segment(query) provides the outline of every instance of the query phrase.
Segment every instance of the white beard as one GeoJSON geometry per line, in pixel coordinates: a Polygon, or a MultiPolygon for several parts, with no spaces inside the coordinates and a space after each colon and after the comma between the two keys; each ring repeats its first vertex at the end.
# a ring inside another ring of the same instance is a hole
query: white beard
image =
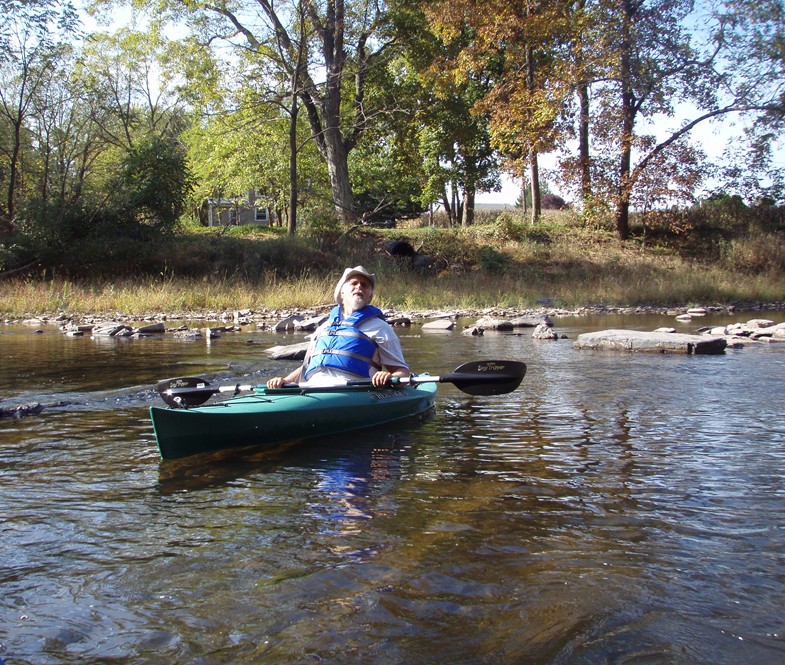
{"type": "Polygon", "coordinates": [[[367,304],[364,298],[360,295],[349,296],[349,297],[344,299],[344,305],[349,313],[353,313],[363,308],[367,304]]]}

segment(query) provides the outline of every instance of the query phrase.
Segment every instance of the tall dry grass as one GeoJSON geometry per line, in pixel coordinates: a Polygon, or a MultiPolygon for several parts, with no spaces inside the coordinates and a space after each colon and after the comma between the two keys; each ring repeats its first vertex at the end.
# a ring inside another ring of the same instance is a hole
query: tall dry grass
{"type": "Polygon", "coordinates": [[[330,304],[334,283],[345,266],[363,264],[378,273],[377,305],[400,310],[511,308],[531,308],[546,300],[564,307],[596,305],[687,305],[785,301],[785,244],[780,230],[753,231],[734,237],[706,235],[699,253],[696,241],[684,249],[675,244],[671,233],[665,243],[649,232],[621,244],[611,230],[585,226],[576,215],[553,213],[534,227],[523,216],[507,213],[468,228],[449,229],[419,225],[389,230],[360,229],[345,237],[289,239],[280,235],[239,230],[229,238],[217,238],[203,230],[157,252],[165,256],[158,273],[142,272],[138,277],[94,278],[34,277],[0,280],[0,315],[7,317],[61,313],[74,315],[122,313],[132,315],[220,312],[233,309],[280,310],[330,304]],[[415,269],[410,260],[391,257],[383,252],[386,242],[403,238],[430,258],[430,267],[415,269]]]}

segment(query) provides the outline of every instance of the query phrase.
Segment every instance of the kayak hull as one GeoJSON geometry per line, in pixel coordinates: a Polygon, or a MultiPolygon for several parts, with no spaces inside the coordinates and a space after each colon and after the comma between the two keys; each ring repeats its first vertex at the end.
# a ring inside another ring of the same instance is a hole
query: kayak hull
{"type": "Polygon", "coordinates": [[[162,459],[174,459],[196,454],[252,445],[272,447],[288,441],[330,435],[379,425],[424,413],[433,407],[436,389],[436,383],[423,383],[416,386],[374,389],[366,387],[358,389],[302,390],[270,390],[260,387],[253,394],[199,407],[175,409],[151,407],[150,414],[158,446],[162,459]]]}

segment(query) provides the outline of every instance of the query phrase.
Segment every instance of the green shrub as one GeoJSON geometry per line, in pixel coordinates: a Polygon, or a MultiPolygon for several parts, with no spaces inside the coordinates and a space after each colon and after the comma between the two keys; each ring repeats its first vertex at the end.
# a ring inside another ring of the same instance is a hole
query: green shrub
{"type": "Polygon", "coordinates": [[[497,273],[505,272],[510,267],[510,258],[506,255],[490,246],[485,246],[480,248],[479,257],[479,264],[481,269],[486,270],[490,272],[497,273]]]}
{"type": "Polygon", "coordinates": [[[331,251],[339,237],[347,230],[341,224],[332,208],[316,208],[304,212],[303,216],[304,220],[304,235],[312,240],[321,251],[331,251]]]}
{"type": "Polygon", "coordinates": [[[505,210],[498,215],[495,221],[493,237],[499,242],[520,241],[524,238],[525,233],[520,214],[505,210]]]}

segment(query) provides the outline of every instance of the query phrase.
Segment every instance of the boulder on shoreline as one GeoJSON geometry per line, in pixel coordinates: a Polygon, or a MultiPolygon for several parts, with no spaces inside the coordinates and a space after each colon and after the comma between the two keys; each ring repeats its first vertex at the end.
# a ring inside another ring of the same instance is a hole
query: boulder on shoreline
{"type": "Polygon", "coordinates": [[[427,322],[422,325],[422,330],[425,332],[451,332],[455,327],[455,322],[449,319],[436,319],[438,320],[427,322]]]}
{"type": "Polygon", "coordinates": [[[596,332],[580,334],[572,346],[576,349],[586,350],[621,351],[671,353],[677,353],[697,355],[711,355],[723,353],[727,346],[727,341],[724,337],[664,332],[649,332],[633,330],[615,329],[611,329],[596,332]]]}
{"type": "Polygon", "coordinates": [[[303,342],[294,344],[273,346],[263,351],[271,360],[303,360],[310,342],[303,342]]]}

